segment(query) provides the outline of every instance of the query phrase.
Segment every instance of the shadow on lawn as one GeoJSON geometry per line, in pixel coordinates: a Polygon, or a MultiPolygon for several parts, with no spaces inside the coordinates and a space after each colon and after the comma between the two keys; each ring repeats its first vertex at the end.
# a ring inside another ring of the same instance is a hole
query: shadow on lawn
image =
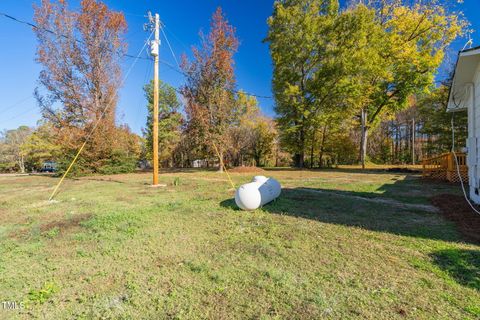
{"type": "Polygon", "coordinates": [[[383,174],[381,173],[390,174],[420,174],[422,170],[410,168],[395,167],[389,168],[364,168],[366,169],[358,168],[305,168],[283,167],[265,167],[263,168],[265,171],[280,172],[289,172],[294,171],[302,172],[300,171],[309,172],[336,172],[351,173],[374,174],[383,174]]]}
{"type": "MultiPolygon", "coordinates": [[[[466,242],[450,222],[445,221],[438,212],[432,212],[434,208],[427,200],[434,194],[443,193],[447,190],[451,190],[451,186],[447,185],[426,183],[409,175],[405,179],[393,179],[392,183],[385,184],[373,192],[355,192],[333,189],[311,188],[284,188],[280,197],[275,201],[264,206],[262,210],[275,214],[299,217],[315,220],[326,223],[362,228],[374,231],[385,232],[399,235],[456,242],[466,242]]],[[[220,202],[222,206],[238,210],[233,198],[220,202]]]]}
{"type": "Polygon", "coordinates": [[[432,254],[431,255],[435,264],[436,264],[460,284],[480,291],[480,251],[476,250],[447,249],[438,251],[432,254]]]}

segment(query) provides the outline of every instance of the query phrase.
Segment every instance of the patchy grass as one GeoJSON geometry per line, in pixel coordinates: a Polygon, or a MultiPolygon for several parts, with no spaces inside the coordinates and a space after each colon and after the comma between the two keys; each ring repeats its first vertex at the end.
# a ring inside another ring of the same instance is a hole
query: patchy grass
{"type": "MultiPolygon", "coordinates": [[[[191,170],[162,173],[160,181],[168,187],[151,188],[149,174],[88,177],[67,181],[54,202],[45,201],[58,179],[38,176],[0,177],[0,300],[22,302],[25,308],[20,310],[0,310],[0,318],[17,319],[41,318],[52,319],[160,319],[164,318],[185,319],[207,318],[220,319],[254,318],[267,319],[342,319],[346,318],[373,319],[476,319],[480,317],[480,276],[479,272],[480,246],[466,242],[451,223],[442,219],[440,215],[420,208],[429,204],[429,197],[437,194],[458,193],[458,188],[450,185],[425,183],[412,175],[342,169],[321,171],[269,170],[264,174],[277,178],[285,188],[278,200],[254,212],[239,211],[235,207],[226,177],[218,173],[191,170]]],[[[251,180],[251,173],[231,173],[236,185],[251,180]]]]}

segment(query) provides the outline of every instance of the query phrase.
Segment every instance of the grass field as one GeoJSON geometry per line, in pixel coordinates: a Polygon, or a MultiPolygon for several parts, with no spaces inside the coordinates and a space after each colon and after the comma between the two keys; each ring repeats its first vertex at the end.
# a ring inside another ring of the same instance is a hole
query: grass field
{"type": "MultiPolygon", "coordinates": [[[[341,169],[328,171],[271,170],[264,174],[277,178],[284,188],[278,200],[253,213],[236,210],[225,176],[215,172],[189,171],[162,173],[160,180],[167,187],[151,188],[149,174],[86,177],[67,181],[53,204],[46,201],[57,179],[43,176],[0,177],[0,300],[22,303],[23,309],[0,310],[0,318],[11,319],[207,319],[474,319],[480,318],[480,246],[465,242],[452,224],[442,219],[428,201],[433,194],[458,193],[457,186],[427,183],[411,175],[341,169]]],[[[231,174],[237,185],[251,180],[252,174],[231,174]]]]}

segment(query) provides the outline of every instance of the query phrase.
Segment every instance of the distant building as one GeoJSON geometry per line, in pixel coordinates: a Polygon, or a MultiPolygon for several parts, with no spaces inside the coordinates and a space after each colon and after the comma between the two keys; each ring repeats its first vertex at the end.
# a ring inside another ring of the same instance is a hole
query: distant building
{"type": "Polygon", "coordinates": [[[208,167],[208,160],[204,159],[196,159],[198,160],[194,160],[192,163],[193,168],[204,168],[208,167]]]}

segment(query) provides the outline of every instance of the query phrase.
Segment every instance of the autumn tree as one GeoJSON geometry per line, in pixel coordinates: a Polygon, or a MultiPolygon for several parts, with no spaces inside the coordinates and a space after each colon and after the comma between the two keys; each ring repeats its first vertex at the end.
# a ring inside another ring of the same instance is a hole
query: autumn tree
{"type": "Polygon", "coordinates": [[[268,37],[274,68],[273,83],[280,133],[283,144],[294,156],[296,166],[303,167],[306,151],[310,152],[310,165],[313,165],[315,152],[322,149],[323,131],[338,119],[350,119],[357,114],[362,125],[359,158],[365,164],[369,130],[379,124],[382,116],[392,114],[405,108],[410,96],[430,90],[435,74],[444,57],[446,47],[465,30],[466,24],[460,12],[452,12],[437,0],[422,1],[382,0],[353,1],[344,10],[339,10],[338,0],[276,0],[274,11],[268,23],[270,27],[268,37]]]}
{"type": "Polygon", "coordinates": [[[46,123],[41,123],[23,142],[20,147],[21,151],[25,158],[26,166],[31,170],[41,170],[44,162],[58,159],[61,155],[61,147],[56,142],[56,129],[48,122],[46,123]]]}
{"type": "Polygon", "coordinates": [[[360,159],[364,167],[367,156],[368,131],[377,124],[380,116],[386,113],[394,113],[407,107],[409,97],[413,95],[428,91],[433,84],[434,77],[445,56],[445,50],[452,41],[462,34],[466,26],[461,14],[447,11],[446,6],[435,0],[414,2],[397,0],[371,0],[359,2],[346,10],[345,15],[350,16],[349,23],[351,31],[350,38],[355,40],[356,45],[350,48],[357,68],[351,72],[358,84],[358,95],[354,107],[359,109],[361,115],[362,129],[360,148],[360,159]]]}
{"type": "Polygon", "coordinates": [[[25,165],[26,163],[25,154],[22,149],[22,145],[28,138],[32,133],[32,128],[25,126],[20,126],[19,128],[10,130],[6,130],[0,133],[0,170],[4,171],[13,170],[17,170],[24,174],[26,168],[25,165]]]}
{"type": "Polygon", "coordinates": [[[38,83],[48,92],[43,96],[36,90],[36,96],[45,119],[57,128],[57,142],[61,145],[65,156],[60,163],[67,164],[96,125],[96,130],[90,139],[77,166],[83,166],[86,171],[98,171],[99,167],[108,163],[110,157],[122,152],[124,157],[128,157],[132,150],[123,150],[124,145],[130,145],[117,140],[125,130],[115,126],[116,107],[121,75],[120,63],[126,48],[124,37],[127,26],[123,13],[110,11],[104,3],[93,0],[81,0],[79,12],[69,10],[67,1],[58,1],[42,0],[39,5],[34,5],[34,19],[39,28],[34,28],[38,41],[37,55],[36,59],[42,66],[38,83]]]}
{"type": "MultiPolygon", "coordinates": [[[[228,129],[235,119],[236,114],[234,90],[235,84],[233,56],[238,46],[238,41],[235,35],[235,29],[228,23],[219,7],[212,16],[210,31],[207,35],[200,33],[201,43],[200,47],[193,47],[193,58],[190,62],[184,55],[182,67],[187,77],[186,83],[182,89],[182,93],[186,99],[185,109],[188,123],[188,133],[208,150],[210,154],[217,154],[221,164],[225,154],[228,137],[227,133],[228,129]]],[[[220,172],[224,168],[220,165],[220,172]]]]}
{"type": "Polygon", "coordinates": [[[274,151],[274,143],[277,136],[276,128],[273,119],[263,115],[259,108],[257,99],[253,96],[251,96],[240,90],[236,97],[236,109],[237,115],[236,120],[229,129],[228,133],[230,138],[229,146],[227,150],[231,158],[233,165],[237,166],[246,164],[251,165],[253,164],[258,166],[265,165],[269,157],[273,155],[274,151]]]}
{"type": "Polygon", "coordinates": [[[259,116],[257,120],[253,130],[252,149],[252,155],[256,166],[266,166],[270,158],[274,155],[275,139],[277,137],[277,133],[274,120],[270,118],[263,116],[259,116]]]}
{"type": "MultiPolygon", "coordinates": [[[[269,44],[273,62],[273,89],[276,103],[275,108],[278,115],[277,121],[282,143],[294,156],[294,165],[303,168],[309,140],[314,138],[314,132],[324,125],[323,120],[328,119],[323,115],[333,112],[333,108],[342,107],[340,96],[346,95],[345,84],[343,73],[343,63],[346,59],[341,54],[341,45],[338,41],[335,25],[339,4],[337,0],[279,0],[275,2],[273,15],[268,19],[269,31],[266,40],[269,44]]],[[[318,141],[311,141],[314,145],[318,141]]]]}
{"type": "MultiPolygon", "coordinates": [[[[172,159],[174,150],[180,141],[181,135],[182,116],[180,112],[181,105],[177,97],[175,88],[160,80],[158,93],[159,95],[159,122],[158,126],[159,144],[159,159],[167,164],[173,164],[173,159],[172,159]]],[[[144,134],[146,141],[146,152],[147,158],[151,159],[152,155],[151,154],[153,146],[153,134],[152,130],[153,112],[153,80],[144,87],[145,95],[148,103],[147,105],[148,113],[146,127],[144,130],[144,134]]]]}

